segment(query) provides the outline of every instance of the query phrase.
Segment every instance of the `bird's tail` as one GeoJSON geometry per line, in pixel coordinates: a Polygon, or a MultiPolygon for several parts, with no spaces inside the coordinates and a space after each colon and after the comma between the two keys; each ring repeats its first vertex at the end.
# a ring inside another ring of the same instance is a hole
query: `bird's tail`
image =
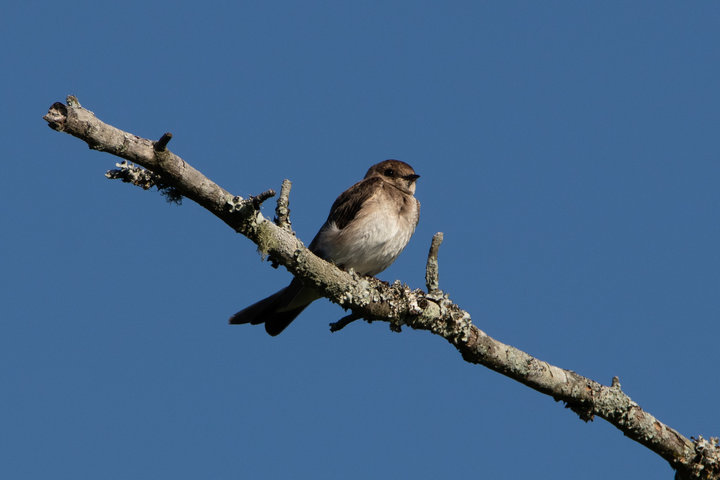
{"type": "Polygon", "coordinates": [[[268,334],[275,336],[279,334],[313,301],[320,297],[314,289],[305,287],[298,281],[294,279],[289,286],[264,299],[253,304],[238,312],[229,319],[229,324],[245,324],[249,323],[254,325],[265,323],[265,328],[268,334]]]}

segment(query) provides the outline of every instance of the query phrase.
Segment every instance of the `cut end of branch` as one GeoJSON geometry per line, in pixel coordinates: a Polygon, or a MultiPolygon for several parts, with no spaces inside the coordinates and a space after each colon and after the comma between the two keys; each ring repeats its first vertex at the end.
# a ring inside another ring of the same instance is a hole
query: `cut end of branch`
{"type": "Polygon", "coordinates": [[[165,151],[167,146],[169,142],[173,136],[171,132],[165,132],[159,140],[153,143],[153,149],[157,152],[161,152],[165,151]]]}
{"type": "Polygon", "coordinates": [[[63,131],[65,122],[67,118],[68,111],[66,106],[59,102],[55,102],[49,109],[47,114],[42,118],[48,122],[48,126],[54,130],[59,131],[63,131]]]}

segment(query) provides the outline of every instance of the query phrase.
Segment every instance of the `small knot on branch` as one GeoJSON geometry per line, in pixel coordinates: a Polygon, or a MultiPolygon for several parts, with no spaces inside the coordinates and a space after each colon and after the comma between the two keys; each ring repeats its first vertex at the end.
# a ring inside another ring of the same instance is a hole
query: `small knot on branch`
{"type": "Polygon", "coordinates": [[[430,249],[428,255],[426,267],[426,286],[429,294],[435,294],[440,292],[439,285],[439,275],[438,254],[439,248],[443,240],[443,232],[438,232],[433,236],[430,249]]]}
{"type": "Polygon", "coordinates": [[[161,152],[166,151],[166,147],[173,136],[171,132],[167,132],[162,135],[160,139],[154,142],[153,143],[153,149],[157,152],[161,152]]]}
{"type": "Polygon", "coordinates": [[[289,217],[290,212],[289,205],[289,195],[292,183],[289,179],[285,179],[282,184],[280,195],[277,201],[275,222],[279,227],[289,231],[291,230],[291,223],[289,217]]]}

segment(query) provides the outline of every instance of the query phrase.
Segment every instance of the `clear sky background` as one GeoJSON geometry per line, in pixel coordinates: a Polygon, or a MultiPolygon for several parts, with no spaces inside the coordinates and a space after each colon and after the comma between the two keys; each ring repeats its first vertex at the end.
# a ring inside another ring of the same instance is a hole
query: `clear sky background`
{"type": "MultiPolygon", "coordinates": [[[[667,463],[602,420],[585,424],[563,405],[487,369],[465,363],[448,343],[425,332],[390,333],[387,324],[358,322],[332,335],[327,326],[345,313],[325,300],[315,302],[281,337],[269,338],[261,327],[226,325],[230,314],[289,283],[290,274],[261,261],[253,245],[189,200],[177,208],[159,195],[103,178],[117,160],[47,127],[42,118],[51,104],[73,94],[104,121],[152,140],[172,131],[171,149],[228,190],[239,195],[255,194],[292,179],[292,222],[299,236],[308,243],[325,219],[332,201],[377,161],[398,157],[419,172],[420,223],[407,249],[380,278],[424,288],[424,265],[432,234],[446,233],[440,253],[440,284],[486,333],[540,358],[607,384],[617,374],[626,392],[645,409],[687,436],[719,436],[720,242],[720,4],[713,2],[304,1],[300,2],[27,2],[4,5],[0,16],[3,164],[0,180],[2,222],[0,368],[0,477],[11,479],[199,479],[538,478],[542,479],[673,478],[667,463]]],[[[273,200],[263,210],[272,217],[273,200]]]]}

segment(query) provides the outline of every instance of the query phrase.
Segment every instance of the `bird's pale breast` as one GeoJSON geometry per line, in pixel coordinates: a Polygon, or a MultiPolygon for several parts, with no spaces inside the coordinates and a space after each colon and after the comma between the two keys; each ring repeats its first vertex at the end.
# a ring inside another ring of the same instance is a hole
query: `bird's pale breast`
{"type": "Polygon", "coordinates": [[[397,202],[398,197],[388,198],[388,194],[381,189],[373,198],[369,199],[353,220],[343,229],[339,229],[333,224],[329,225],[322,234],[320,241],[325,258],[346,269],[352,268],[358,273],[366,275],[375,275],[386,269],[397,257],[407,244],[417,224],[418,212],[417,201],[408,194],[403,201],[397,202]]]}

